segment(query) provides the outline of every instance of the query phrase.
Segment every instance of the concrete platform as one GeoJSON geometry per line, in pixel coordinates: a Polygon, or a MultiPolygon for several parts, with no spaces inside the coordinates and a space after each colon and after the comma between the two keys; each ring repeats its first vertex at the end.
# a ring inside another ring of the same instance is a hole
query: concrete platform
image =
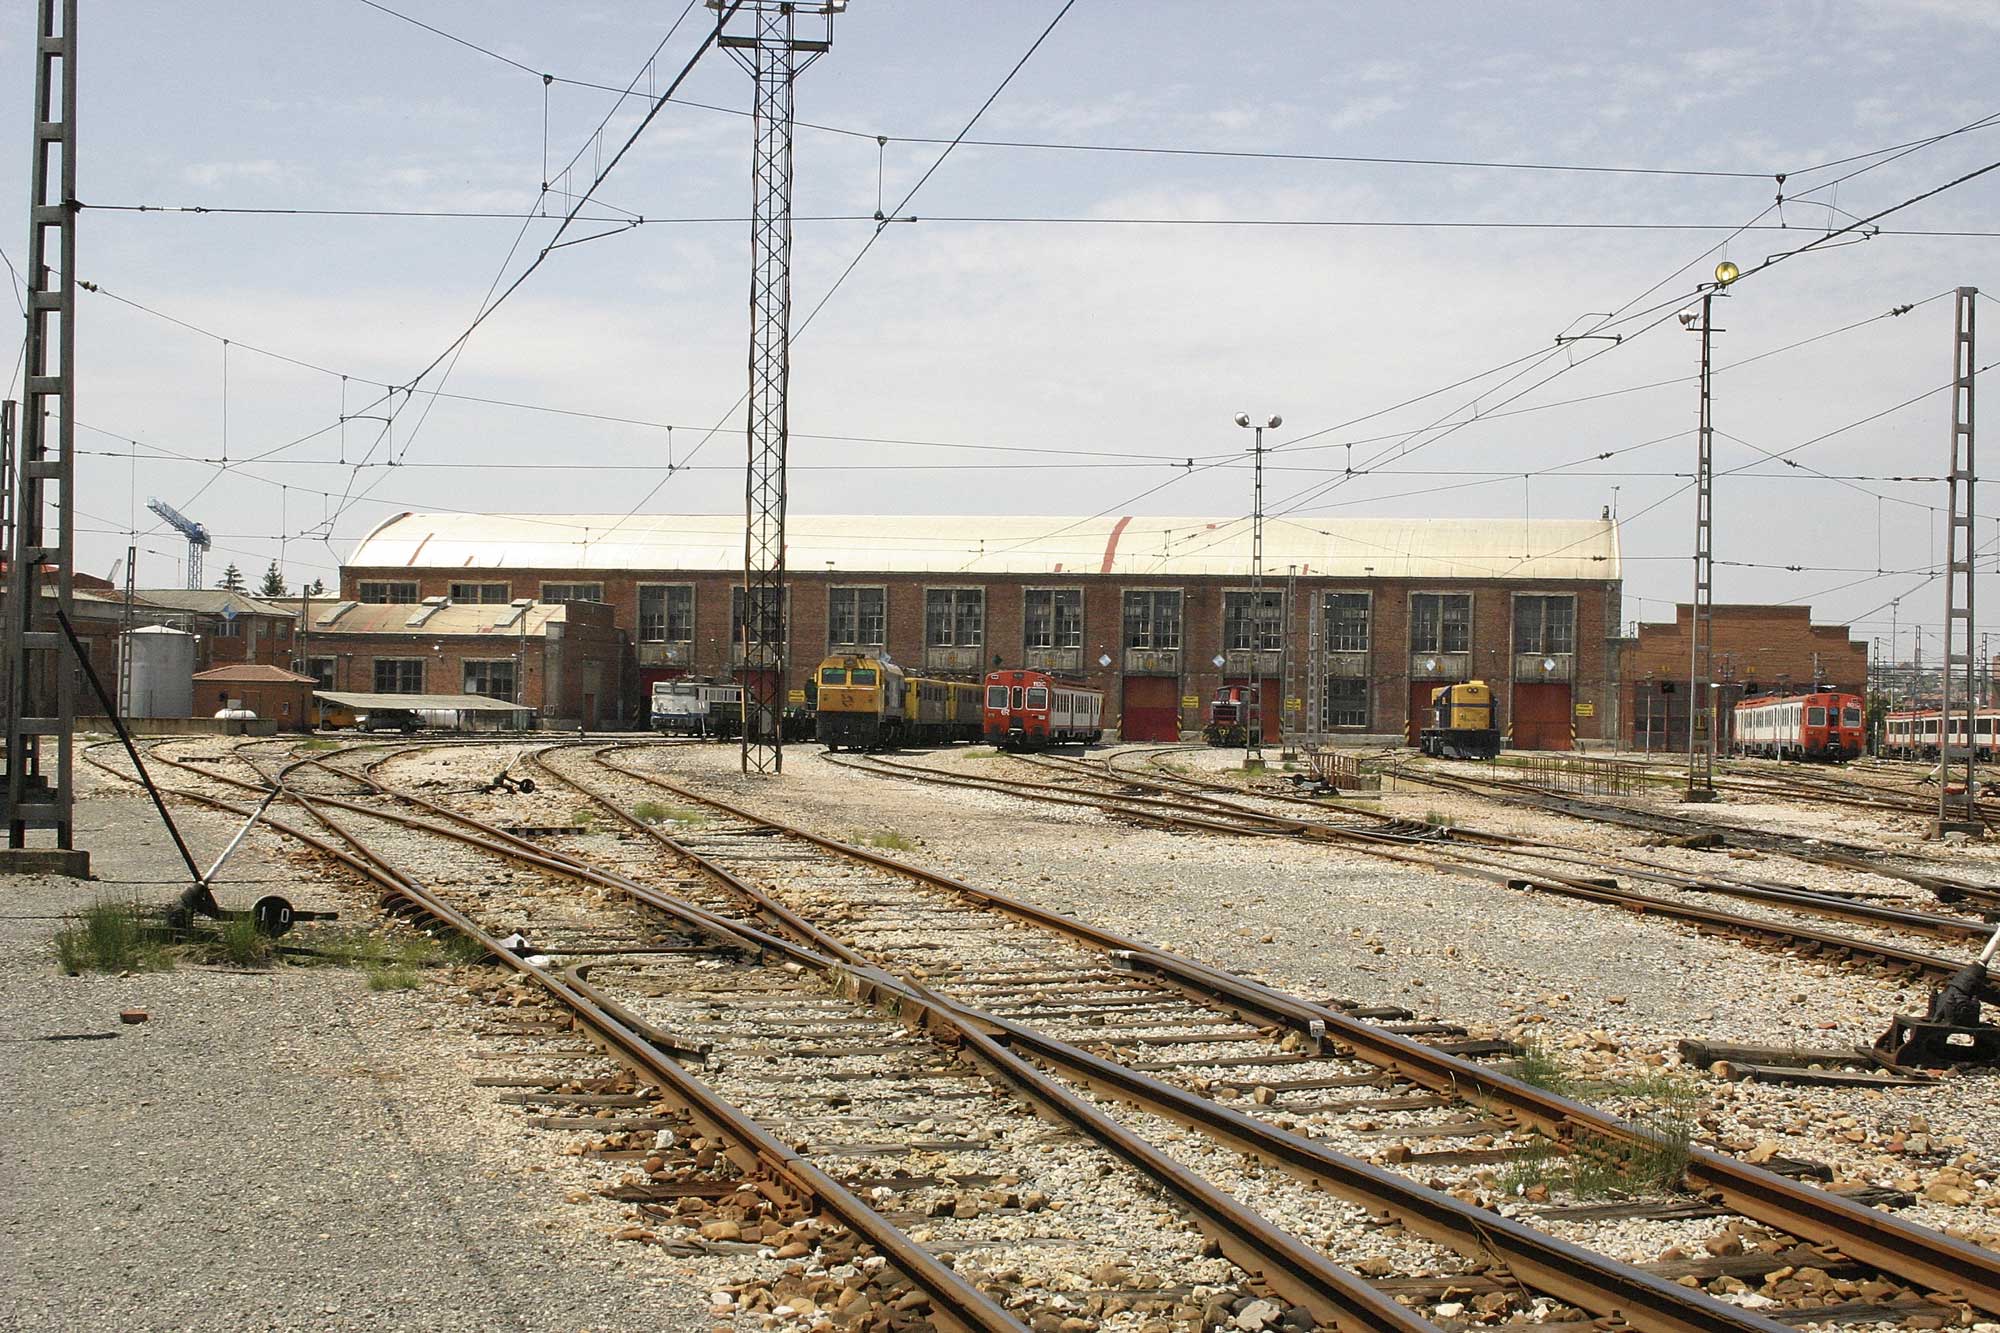
{"type": "Polygon", "coordinates": [[[90,852],[85,849],[34,848],[0,848],[0,875],[57,875],[80,879],[90,879],[90,852]]]}

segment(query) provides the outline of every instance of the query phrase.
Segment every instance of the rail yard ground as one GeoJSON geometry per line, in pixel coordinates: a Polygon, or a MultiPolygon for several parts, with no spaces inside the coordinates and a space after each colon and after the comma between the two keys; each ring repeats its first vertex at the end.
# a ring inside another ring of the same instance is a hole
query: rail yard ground
{"type": "MultiPolygon", "coordinates": [[[[1867,953],[1868,943],[1962,965],[1980,914],[1899,877],[1738,845],[1684,847],[1658,835],[1424,783],[1466,768],[1412,760],[1376,794],[1299,806],[1276,771],[1246,786],[1238,751],[1137,745],[1042,763],[963,746],[864,760],[790,748],[781,779],[742,779],[732,746],[565,736],[471,745],[415,741],[305,751],[289,740],[171,739],[150,753],[204,862],[239,822],[188,797],[243,804],[271,780],[295,795],[272,813],[372,864],[377,883],[281,831],[258,828],[216,887],[231,909],[273,891],[340,919],[305,923],[283,941],[323,954],[64,974],[50,940],[68,917],[109,896],[159,906],[184,887],[178,861],[120,754],[93,748],[80,812],[102,881],[15,880],[0,934],[0,1006],[17,1059],[1,1098],[11,1152],[3,1215],[12,1275],[0,1321],[14,1326],[679,1328],[1017,1326],[1036,1330],[1509,1326],[1625,1314],[1630,1327],[2000,1327],[2000,1070],[1833,1086],[1737,1080],[1683,1056],[1681,1042],[1811,1050],[1868,1046],[1896,1014],[1923,1011],[1930,979],[1867,953]],[[1536,1136],[1535,1109],[1371,1056],[1368,1031],[1640,1123],[1679,1160],[1609,1150],[1590,1122],[1536,1136]],[[1805,1236],[1710,1174],[1701,1147],[1899,1227],[1878,1254],[1850,1219],[1805,1236]],[[1846,958],[1536,887],[1579,873],[1781,931],[1800,925],[1853,942],[1846,958]],[[772,1132],[760,1156],[642,1068],[606,1053],[608,1026],[634,1032],[772,1132]],[[519,930],[554,957],[545,974],[610,1008],[578,1021],[533,972],[423,941],[453,914],[492,937],[519,930]],[[1007,916],[752,822],[755,815],[1027,905],[1007,916]],[[1163,954],[1111,962],[1021,914],[1056,912],[1163,954]],[[1255,1132],[1288,1134],[1384,1178],[1282,1169],[1255,1132]],[[1836,898],[1950,919],[1925,931],[1808,910],[1836,898]],[[1605,1271],[1559,1276],[1527,1256],[1537,1234],[1570,1242],[1605,1271]],[[512,831],[511,855],[442,836],[448,812],[512,831]],[[1228,807],[1343,829],[1340,838],[1294,836],[1228,807]],[[1108,1080],[1141,1075],[1172,1086],[1133,1109],[1108,1080]],[[1316,1041],[1286,1023],[1302,1009],[1355,1025],[1316,1041]],[[701,857],[771,902],[737,908],[701,857]],[[873,1212],[857,1223],[810,1172],[823,1171],[873,1212]],[[1724,895],[1747,881],[1784,885],[1791,902],[1724,895]],[[533,794],[480,790],[500,770],[537,780],[533,794]],[[1220,1219],[1203,1188],[1233,1197],[1253,1218],[1220,1219]],[[1119,1133],[1150,1141],[1176,1168],[1165,1176],[1119,1133]],[[1061,1042],[1118,1066],[1080,1075],[1061,1042]],[[1238,789],[1197,805],[1189,779],[1238,789]]],[[[1778,765],[1741,768],[1704,821],[1892,850],[1898,866],[1971,883],[2000,882],[2000,849],[1921,840],[1921,813],[1827,804],[1778,765]]],[[[1839,781],[1919,794],[1914,769],[1856,766],[1839,781]]],[[[1681,813],[1669,790],[1614,803],[1681,813]]]]}

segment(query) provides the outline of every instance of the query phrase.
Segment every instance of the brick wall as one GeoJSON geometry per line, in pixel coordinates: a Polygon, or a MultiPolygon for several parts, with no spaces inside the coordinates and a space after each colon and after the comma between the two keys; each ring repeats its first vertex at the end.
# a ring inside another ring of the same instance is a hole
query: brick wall
{"type": "MultiPolygon", "coordinates": [[[[924,591],[933,587],[980,587],[986,591],[986,615],[982,667],[1023,661],[1024,595],[1027,588],[1083,588],[1084,676],[1108,693],[1107,708],[1114,717],[1121,708],[1123,592],[1129,588],[1180,588],[1183,593],[1183,641],[1178,691],[1206,700],[1226,677],[1212,662],[1223,650],[1223,593],[1249,587],[1244,576],[1160,578],[1053,575],[889,574],[854,571],[796,571],[792,577],[788,688],[800,688],[827,648],[829,586],[879,586],[887,588],[887,646],[892,659],[920,671],[925,659],[924,591]]],[[[1374,597],[1369,661],[1371,734],[1401,733],[1410,692],[1409,597],[1412,592],[1470,592],[1473,600],[1470,675],[1496,685],[1502,727],[1507,725],[1512,674],[1513,593],[1569,594],[1575,598],[1574,700],[1590,707],[1576,729],[1586,739],[1617,734],[1619,658],[1609,642],[1619,622],[1619,584],[1605,581],[1405,580],[1336,581],[1299,579],[1297,603],[1287,609],[1288,641],[1296,648],[1295,691],[1303,698],[1308,615],[1322,591],[1369,591],[1374,597]]],[[[739,578],[716,572],[526,570],[479,571],[478,580],[507,582],[509,597],[536,597],[545,583],[600,582],[615,625],[636,639],[640,583],[692,584],[696,592],[692,661],[671,667],[643,666],[628,647],[619,678],[617,708],[600,701],[602,716],[642,717],[651,679],[674,673],[728,679],[731,591],[739,578]]],[[[341,595],[354,598],[362,580],[417,581],[419,597],[448,595],[450,584],[474,577],[466,570],[356,567],[342,570],[341,595]]],[[[559,702],[567,709],[580,704],[566,679],[559,702]]],[[[1182,725],[1199,726],[1196,710],[1188,711],[1182,725]]]]}
{"type": "MultiPolygon", "coordinates": [[[[1870,645],[1851,636],[1846,626],[1811,624],[1809,607],[1792,605],[1726,604],[1712,608],[1712,676],[1718,687],[1718,705],[1725,711],[1754,686],[1758,692],[1802,692],[1818,681],[1837,692],[1866,693],[1870,645]]],[[[1655,744],[1684,745],[1690,659],[1692,608],[1682,603],[1672,623],[1641,623],[1636,638],[1621,640],[1619,672],[1626,744],[1641,744],[1647,717],[1652,716],[1655,744]],[[1660,693],[1661,682],[1674,682],[1673,694],[1660,693]]]]}

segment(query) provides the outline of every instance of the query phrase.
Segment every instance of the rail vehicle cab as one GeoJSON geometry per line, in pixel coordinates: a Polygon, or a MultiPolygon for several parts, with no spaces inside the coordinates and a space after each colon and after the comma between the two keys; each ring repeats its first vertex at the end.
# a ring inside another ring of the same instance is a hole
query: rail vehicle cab
{"type": "Polygon", "coordinates": [[[1861,753],[1865,743],[1865,710],[1861,696],[1821,691],[1797,696],[1752,698],[1741,701],[1734,708],[1734,748],[1737,753],[1783,759],[1845,760],[1861,753]]]}
{"type": "Polygon", "coordinates": [[[1251,719],[1258,716],[1261,704],[1259,687],[1254,685],[1226,684],[1218,688],[1211,700],[1203,735],[1209,746],[1247,746],[1251,719]]]}
{"type": "Polygon", "coordinates": [[[1436,757],[1488,760],[1496,758],[1501,747],[1494,700],[1490,687],[1484,681],[1469,681],[1437,688],[1432,692],[1425,725],[1419,732],[1419,746],[1423,753],[1436,757]]]}
{"type": "Polygon", "coordinates": [[[1094,743],[1101,738],[1103,693],[1079,682],[1067,680],[1038,669],[993,670],[984,677],[980,732],[986,742],[1007,750],[1034,750],[1065,743],[1094,743]]]}
{"type": "Polygon", "coordinates": [[[900,667],[878,658],[856,654],[845,654],[825,657],[813,673],[817,697],[815,738],[830,749],[871,749],[900,740],[905,712],[905,675],[900,667]]]}

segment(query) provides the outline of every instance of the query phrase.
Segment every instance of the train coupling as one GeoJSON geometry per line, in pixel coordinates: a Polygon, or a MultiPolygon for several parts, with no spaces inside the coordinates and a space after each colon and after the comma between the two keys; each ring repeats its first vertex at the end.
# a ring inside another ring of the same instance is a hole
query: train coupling
{"type": "Polygon", "coordinates": [[[1896,1015],[1889,1030],[1876,1042],[1876,1051],[1897,1064],[1924,1066],[1955,1065],[2000,1065],[2000,1027],[1983,1021],[1982,995],[1989,983],[1989,968],[2000,945],[2000,929],[1996,931],[1978,960],[1966,966],[1934,990],[1925,1016],[1896,1015]]]}
{"type": "Polygon", "coordinates": [[[483,790],[490,794],[505,792],[516,794],[531,794],[537,789],[533,778],[514,778],[504,769],[484,786],[483,790]]]}

